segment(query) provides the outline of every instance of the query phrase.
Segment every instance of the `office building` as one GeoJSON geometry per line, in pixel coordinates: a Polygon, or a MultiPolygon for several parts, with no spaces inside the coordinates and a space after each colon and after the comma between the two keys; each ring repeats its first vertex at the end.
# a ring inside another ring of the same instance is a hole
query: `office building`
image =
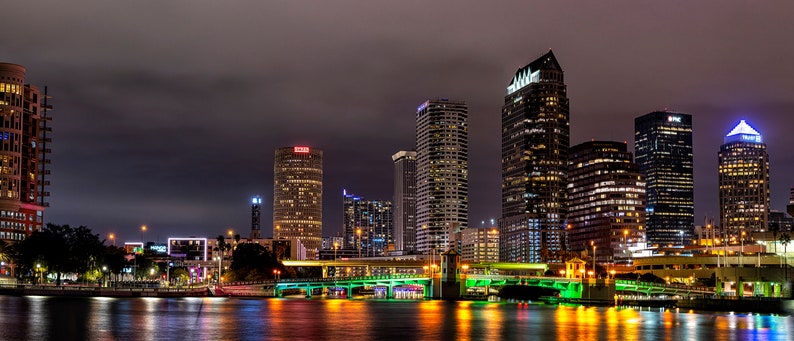
{"type": "Polygon", "coordinates": [[[794,217],[794,187],[792,187],[790,191],[790,198],[787,207],[787,212],[790,216],[794,217]]]}
{"type": "Polygon", "coordinates": [[[46,190],[50,181],[45,179],[50,173],[47,156],[51,150],[46,145],[51,141],[47,134],[52,130],[48,125],[49,118],[48,112],[51,108],[48,103],[47,87],[42,94],[38,87],[25,84],[26,69],[20,65],[0,62],[0,129],[0,212],[0,240],[19,241],[42,228],[44,209],[50,205],[44,200],[49,194],[46,190]]]}
{"type": "Polygon", "coordinates": [[[395,250],[411,253],[416,251],[416,151],[400,151],[393,155],[392,158],[394,165],[394,196],[393,200],[394,210],[394,238],[395,250]]]}
{"type": "Polygon", "coordinates": [[[669,111],[657,111],[635,118],[635,156],[641,172],[646,178],[646,237],[649,245],[662,247],[688,245],[693,241],[694,222],[694,183],[692,141],[692,115],[669,111]]]}
{"type": "Polygon", "coordinates": [[[320,149],[303,146],[279,148],[275,152],[274,175],[273,234],[274,239],[298,239],[306,248],[306,257],[312,260],[321,246],[322,238],[322,194],[323,174],[322,159],[323,153],[320,149]]]}
{"type": "Polygon", "coordinates": [[[463,262],[487,262],[492,263],[499,262],[499,229],[495,226],[490,227],[470,228],[461,231],[461,258],[463,262]]]}
{"type": "Polygon", "coordinates": [[[416,115],[416,227],[417,251],[424,254],[433,253],[439,254],[446,250],[448,242],[448,231],[465,229],[468,221],[468,120],[467,106],[464,102],[445,99],[426,100],[418,107],[416,115]]]}
{"type": "Polygon", "coordinates": [[[742,119],[726,136],[718,154],[719,180],[720,224],[729,238],[748,239],[752,232],[763,232],[769,227],[770,196],[769,175],[769,157],[761,134],[742,119]]]}
{"type": "Polygon", "coordinates": [[[644,246],[645,204],[645,182],[637,164],[633,162],[631,153],[627,151],[626,143],[606,141],[590,141],[571,147],[569,151],[568,178],[568,210],[569,242],[572,251],[591,250],[595,246],[596,258],[599,262],[616,263],[628,263],[631,255],[630,247],[644,246]]]}
{"type": "Polygon", "coordinates": [[[393,246],[392,236],[393,220],[392,203],[388,201],[367,200],[349,193],[343,190],[343,226],[344,248],[360,250],[362,257],[384,256],[393,246]]]}
{"type": "Polygon", "coordinates": [[[567,160],[570,136],[569,117],[569,101],[562,69],[553,53],[550,51],[518,70],[508,86],[502,110],[502,143],[501,154],[502,176],[502,215],[500,221],[500,257],[502,261],[535,263],[541,261],[541,254],[552,254],[566,249],[565,227],[567,216],[566,204],[567,160]]]}

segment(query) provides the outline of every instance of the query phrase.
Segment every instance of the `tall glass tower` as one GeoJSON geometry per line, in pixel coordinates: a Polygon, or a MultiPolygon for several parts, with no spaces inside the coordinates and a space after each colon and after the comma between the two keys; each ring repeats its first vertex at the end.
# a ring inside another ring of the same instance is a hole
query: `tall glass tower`
{"type": "Polygon", "coordinates": [[[761,232],[768,229],[770,205],[769,168],[769,158],[761,134],[742,120],[726,136],[718,154],[719,176],[720,224],[727,237],[749,239],[751,232],[761,232]]]}
{"type": "Polygon", "coordinates": [[[669,111],[657,111],[635,118],[635,146],[636,162],[646,179],[646,237],[650,246],[688,245],[693,238],[694,226],[694,183],[692,141],[692,115],[669,111]]]}
{"type": "Polygon", "coordinates": [[[394,242],[396,250],[412,253],[416,250],[416,151],[399,151],[391,157],[394,163],[394,200],[393,204],[394,208],[394,242]]]}
{"type": "Polygon", "coordinates": [[[445,99],[434,99],[423,102],[418,108],[416,115],[416,167],[417,219],[416,226],[417,252],[426,254],[434,252],[439,253],[446,251],[450,233],[466,228],[468,220],[468,146],[467,107],[464,102],[445,99]]]}
{"type": "MultiPolygon", "coordinates": [[[[553,53],[550,51],[529,64],[517,70],[507,89],[501,116],[502,126],[502,149],[501,153],[502,175],[502,216],[500,220],[500,261],[539,263],[546,258],[540,255],[553,255],[566,248],[565,232],[567,212],[566,208],[567,162],[570,135],[569,120],[569,101],[562,70],[553,53]]],[[[558,260],[552,256],[551,261],[558,260]]]]}
{"type": "Polygon", "coordinates": [[[322,162],[323,151],[319,149],[302,146],[279,148],[275,151],[274,173],[273,233],[274,239],[298,239],[306,247],[307,259],[314,259],[322,244],[322,178],[323,173],[322,162]]]}

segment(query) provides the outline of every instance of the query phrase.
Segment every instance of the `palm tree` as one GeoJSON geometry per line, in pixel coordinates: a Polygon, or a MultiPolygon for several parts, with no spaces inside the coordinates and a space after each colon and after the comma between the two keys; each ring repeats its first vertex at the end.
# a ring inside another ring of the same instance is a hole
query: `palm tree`
{"type": "Polygon", "coordinates": [[[787,246],[791,241],[791,237],[789,233],[785,232],[780,235],[780,242],[784,247],[784,254],[783,256],[785,260],[786,276],[786,281],[787,279],[787,270],[788,266],[787,255],[787,246]]]}
{"type": "Polygon", "coordinates": [[[13,268],[12,261],[14,257],[15,252],[14,251],[14,245],[8,243],[4,240],[0,240],[0,261],[5,262],[3,263],[8,264],[12,271],[11,275],[13,276],[13,268]]]}

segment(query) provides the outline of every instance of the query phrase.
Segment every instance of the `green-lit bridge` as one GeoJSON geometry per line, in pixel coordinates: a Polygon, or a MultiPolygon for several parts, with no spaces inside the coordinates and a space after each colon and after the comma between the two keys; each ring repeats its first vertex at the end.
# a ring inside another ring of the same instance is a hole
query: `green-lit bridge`
{"type": "MultiPolygon", "coordinates": [[[[469,288],[483,288],[487,296],[489,288],[511,285],[524,285],[552,289],[559,292],[561,298],[575,299],[589,297],[593,293],[607,289],[607,299],[611,299],[612,295],[617,292],[641,294],[647,296],[666,295],[670,296],[709,295],[716,293],[713,288],[708,288],[674,284],[670,285],[629,280],[601,280],[557,277],[481,275],[461,275],[459,282],[461,292],[467,292],[469,288]]],[[[355,288],[380,288],[384,298],[393,298],[395,290],[405,289],[406,290],[421,291],[424,298],[438,298],[434,293],[441,279],[438,273],[433,279],[428,275],[393,275],[315,278],[311,279],[287,279],[276,282],[249,283],[237,286],[232,285],[224,287],[224,293],[235,296],[236,292],[247,296],[269,284],[273,289],[273,295],[280,296],[285,291],[289,292],[298,290],[310,298],[315,291],[328,292],[336,290],[343,290],[347,298],[352,298],[352,293],[355,288]]]]}

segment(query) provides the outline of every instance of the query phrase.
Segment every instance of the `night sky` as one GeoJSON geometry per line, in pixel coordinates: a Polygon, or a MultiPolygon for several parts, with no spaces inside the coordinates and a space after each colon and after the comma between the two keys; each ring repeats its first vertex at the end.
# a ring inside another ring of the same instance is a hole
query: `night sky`
{"type": "Polygon", "coordinates": [[[718,218],[717,155],[723,137],[742,118],[763,134],[771,159],[772,209],[785,210],[794,168],[794,85],[793,2],[785,1],[501,1],[168,1],[51,1],[47,3],[16,1],[3,4],[0,61],[26,65],[28,83],[48,87],[53,98],[52,195],[44,220],[59,224],[85,225],[104,236],[114,231],[119,241],[140,239],[140,225],[148,225],[145,239],[164,241],[169,236],[217,236],[230,228],[246,237],[250,229],[250,196],[263,195],[263,236],[272,236],[273,158],[276,147],[306,145],[324,149],[324,236],[341,231],[342,188],[368,199],[392,199],[392,153],[414,147],[415,109],[425,98],[440,97],[464,100],[469,104],[470,226],[500,214],[500,112],[508,84],[516,70],[552,48],[564,70],[570,101],[572,145],[592,139],[627,141],[633,150],[633,119],[648,112],[667,108],[694,115],[696,225],[706,216],[718,218]]]}

